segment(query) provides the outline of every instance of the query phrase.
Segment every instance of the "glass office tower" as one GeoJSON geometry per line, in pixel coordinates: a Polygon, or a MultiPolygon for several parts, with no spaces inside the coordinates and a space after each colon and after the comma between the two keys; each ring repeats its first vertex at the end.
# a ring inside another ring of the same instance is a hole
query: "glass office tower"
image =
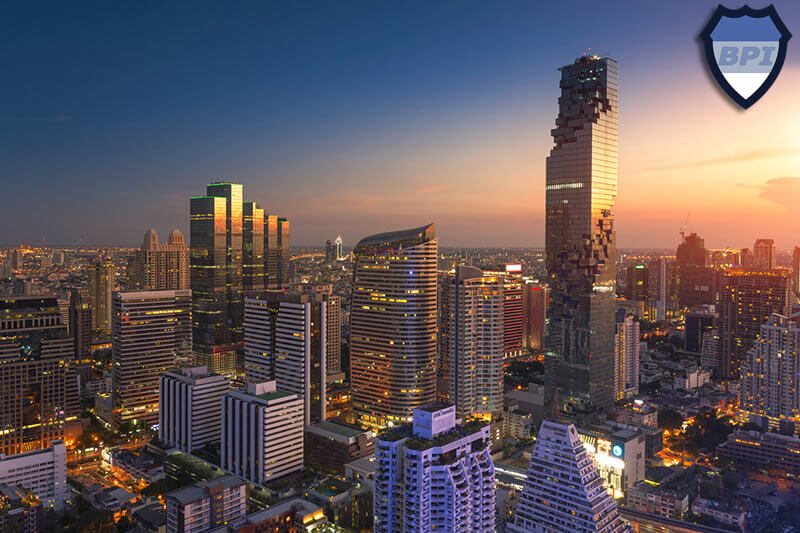
{"type": "Polygon", "coordinates": [[[546,257],[551,296],[549,311],[550,322],[547,338],[548,360],[561,394],[589,407],[609,407],[613,405],[613,364],[615,321],[615,265],[617,256],[613,215],[617,186],[618,113],[618,70],[616,61],[606,58],[584,56],[561,68],[559,111],[552,134],[555,143],[546,162],[546,257]]]}
{"type": "Polygon", "coordinates": [[[431,403],[435,399],[436,387],[435,365],[437,344],[437,242],[432,224],[423,227],[375,235],[362,239],[354,249],[353,284],[351,312],[351,369],[352,401],[355,418],[364,425],[375,429],[410,421],[414,409],[431,403]]]}

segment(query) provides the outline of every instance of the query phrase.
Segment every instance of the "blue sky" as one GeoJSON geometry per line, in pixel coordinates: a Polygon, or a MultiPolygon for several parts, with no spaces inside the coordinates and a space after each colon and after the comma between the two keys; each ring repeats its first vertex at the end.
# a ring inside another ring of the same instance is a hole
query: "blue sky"
{"type": "MultiPolygon", "coordinates": [[[[784,140],[799,112],[793,88],[799,62],[791,41],[784,72],[764,99],[744,114],[727,101],[705,70],[696,37],[717,3],[689,2],[332,2],[190,2],[165,6],[155,2],[21,3],[0,5],[0,67],[4,73],[0,104],[0,178],[6,203],[1,212],[2,244],[87,242],[134,246],[149,226],[166,235],[172,227],[188,230],[188,197],[202,193],[207,182],[222,178],[244,183],[247,198],[293,221],[293,243],[318,245],[340,232],[350,245],[366,234],[435,222],[442,246],[541,245],[543,241],[544,158],[552,144],[548,134],[555,116],[559,67],[586,51],[609,54],[621,63],[621,130],[618,229],[620,246],[675,246],[679,227],[689,211],[693,225],[714,246],[747,246],[757,236],[774,236],[784,248],[799,231],[781,192],[796,190],[799,145],[784,140]],[[731,232],[735,211],[747,207],[748,197],[755,203],[747,232],[731,232]],[[675,194],[697,180],[725,194],[675,194]]],[[[775,2],[786,25],[800,35],[800,8],[791,2],[775,2]]]]}

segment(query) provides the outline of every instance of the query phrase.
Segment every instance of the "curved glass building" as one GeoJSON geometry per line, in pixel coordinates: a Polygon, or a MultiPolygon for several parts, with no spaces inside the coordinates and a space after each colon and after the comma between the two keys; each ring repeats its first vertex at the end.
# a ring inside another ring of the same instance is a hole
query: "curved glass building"
{"type": "Polygon", "coordinates": [[[351,377],[353,410],[356,419],[366,426],[376,429],[411,421],[414,409],[431,403],[435,399],[436,383],[435,367],[437,335],[437,262],[438,243],[434,235],[434,224],[417,228],[375,235],[362,239],[354,249],[353,284],[351,312],[351,377]]]}

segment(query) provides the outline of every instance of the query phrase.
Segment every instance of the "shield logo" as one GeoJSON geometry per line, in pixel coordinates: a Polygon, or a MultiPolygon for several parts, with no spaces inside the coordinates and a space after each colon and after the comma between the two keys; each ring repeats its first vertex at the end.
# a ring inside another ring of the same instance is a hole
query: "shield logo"
{"type": "Polygon", "coordinates": [[[744,108],[748,108],[765,94],[777,77],[783,65],[787,50],[787,44],[791,35],[772,5],[762,9],[754,9],[747,6],[737,9],[730,9],[719,5],[700,35],[705,51],[705,55],[710,69],[719,84],[735,102],[744,108]]]}

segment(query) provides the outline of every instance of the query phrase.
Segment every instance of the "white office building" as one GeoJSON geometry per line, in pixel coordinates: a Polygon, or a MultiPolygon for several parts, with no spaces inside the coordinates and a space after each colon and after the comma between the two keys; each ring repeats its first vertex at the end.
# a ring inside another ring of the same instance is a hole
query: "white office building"
{"type": "Polygon", "coordinates": [[[186,452],[200,448],[209,443],[219,442],[221,434],[221,399],[230,389],[229,379],[219,374],[209,373],[206,366],[199,366],[166,373],[159,380],[159,439],[168,445],[175,446],[186,452]]]}
{"type": "Polygon", "coordinates": [[[507,530],[518,533],[526,532],[539,533],[621,533],[630,531],[619,516],[616,503],[606,489],[594,463],[584,446],[574,425],[544,420],[541,425],[532,454],[524,487],[515,511],[515,520],[507,530]]]}
{"type": "Polygon", "coordinates": [[[223,469],[256,484],[262,485],[270,480],[303,470],[303,419],[304,407],[303,400],[292,393],[277,389],[275,381],[260,383],[249,383],[246,389],[229,391],[222,399],[222,412],[221,465],[223,469]]]}
{"type": "Polygon", "coordinates": [[[308,424],[324,421],[326,417],[327,354],[331,348],[338,351],[339,337],[327,335],[329,327],[339,328],[339,299],[328,294],[278,291],[267,292],[245,300],[244,342],[245,346],[245,373],[247,382],[256,383],[274,379],[279,389],[296,394],[304,403],[304,424],[308,424]],[[334,341],[336,346],[327,346],[334,341]]]}
{"type": "Polygon", "coordinates": [[[66,447],[62,440],[57,439],[52,441],[48,448],[20,454],[10,455],[0,454],[0,484],[23,487],[33,493],[41,502],[44,507],[59,511],[63,510],[68,497],[67,475],[66,462],[67,452],[66,447]]]}
{"type": "Polygon", "coordinates": [[[374,532],[379,533],[402,531],[408,533],[420,533],[432,531],[457,532],[493,532],[495,524],[495,470],[490,454],[490,426],[478,421],[460,425],[456,419],[455,406],[436,403],[413,410],[413,425],[404,425],[388,430],[376,439],[374,490],[374,532]]]}

